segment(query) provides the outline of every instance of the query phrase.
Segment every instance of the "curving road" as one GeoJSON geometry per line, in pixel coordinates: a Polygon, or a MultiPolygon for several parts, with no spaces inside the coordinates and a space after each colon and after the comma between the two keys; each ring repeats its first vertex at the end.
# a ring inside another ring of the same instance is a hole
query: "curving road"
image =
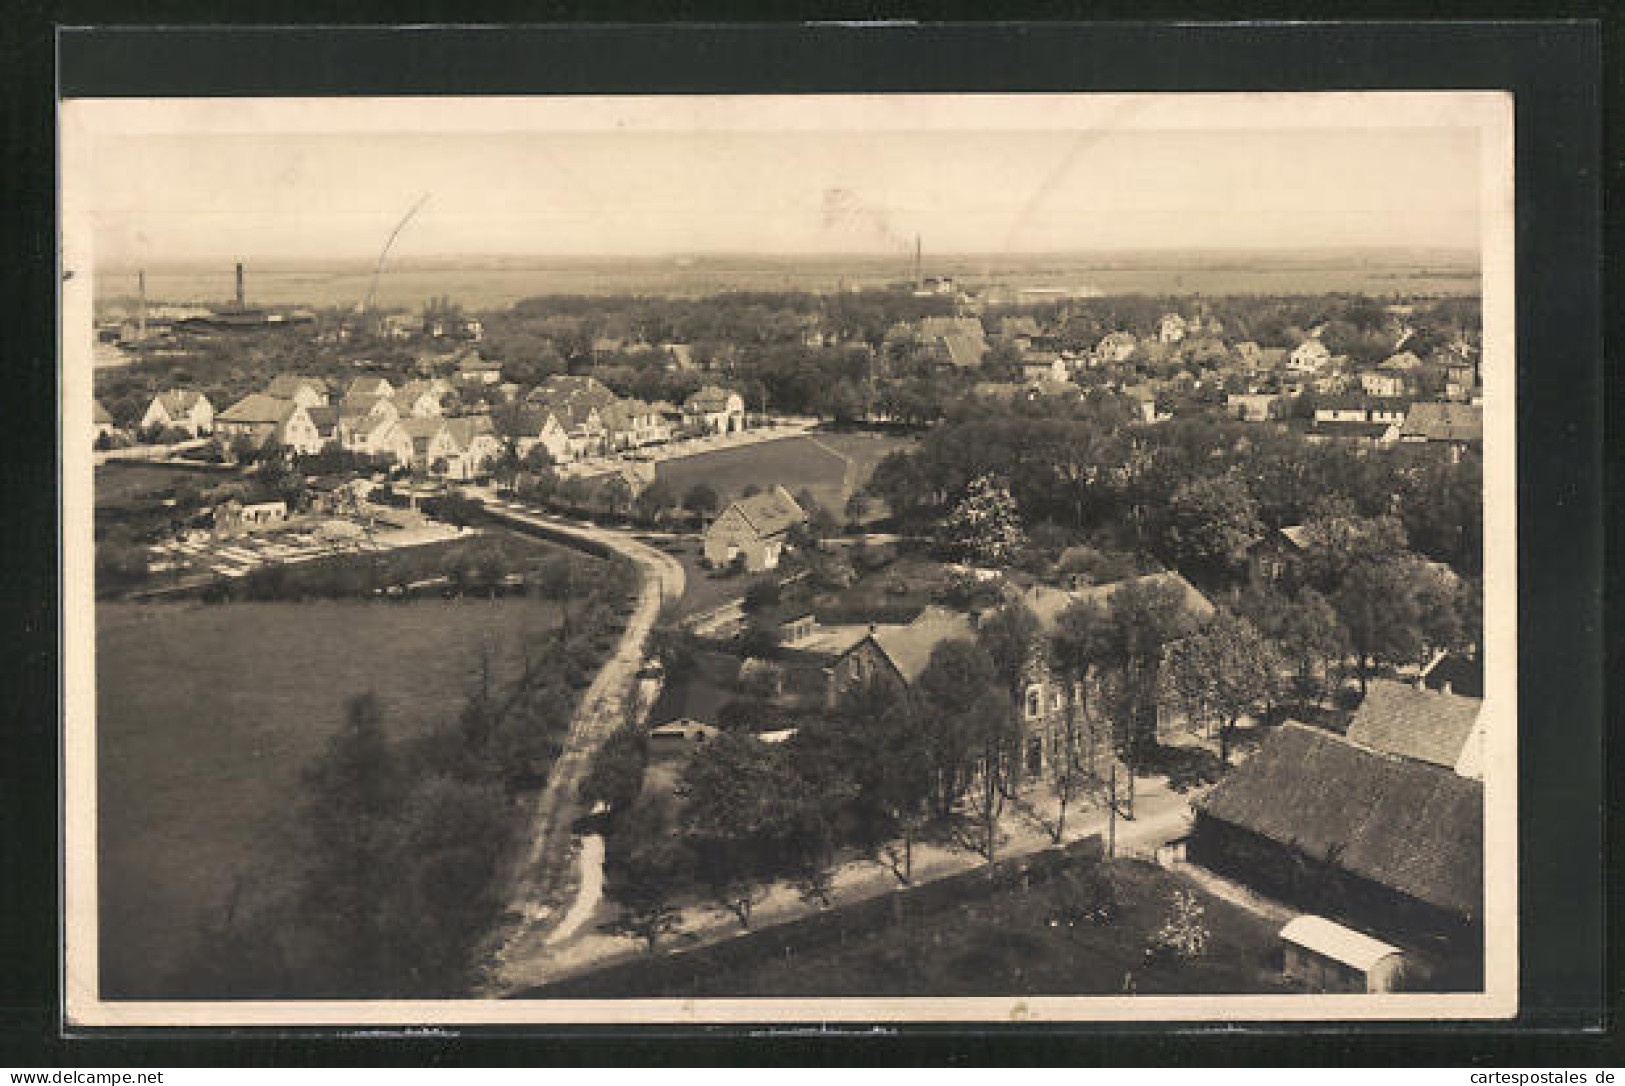
{"type": "Polygon", "coordinates": [[[675,559],[619,531],[565,521],[500,499],[487,489],[466,488],[464,495],[481,503],[488,515],[517,527],[538,529],[551,536],[607,548],[632,560],[639,573],[638,599],[618,646],[587,690],[545,786],[532,804],[527,844],[507,876],[505,924],[495,934],[483,971],[482,994],[497,994],[513,986],[507,976],[533,955],[542,954],[551,934],[568,922],[580,923],[578,907],[565,916],[563,907],[572,890],[572,825],[582,813],[578,794],[599,745],[624,721],[648,638],[664,602],[681,597],[685,583],[684,569],[675,559]]]}

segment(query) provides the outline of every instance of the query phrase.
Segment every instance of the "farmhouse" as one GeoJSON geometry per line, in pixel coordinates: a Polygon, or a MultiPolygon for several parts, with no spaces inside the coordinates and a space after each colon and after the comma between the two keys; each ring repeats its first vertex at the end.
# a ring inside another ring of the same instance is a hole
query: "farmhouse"
{"type": "Polygon", "coordinates": [[[1023,358],[1020,364],[1023,379],[1032,382],[1044,382],[1067,383],[1070,377],[1069,369],[1058,353],[1049,351],[1031,351],[1023,358]]]}
{"type": "Polygon", "coordinates": [[[706,386],[693,394],[683,403],[683,414],[686,424],[691,428],[708,434],[725,434],[745,429],[745,405],[742,397],[737,393],[715,386],[706,386]]]}
{"type": "MultiPolygon", "coordinates": [[[[1021,715],[1025,773],[1035,777],[1060,757],[1084,755],[1086,765],[1094,768],[1096,753],[1111,749],[1112,736],[1104,730],[1111,726],[1101,717],[1091,716],[1074,731],[1075,750],[1068,751],[1067,726],[1078,722],[1074,710],[1081,700],[1081,692],[1070,678],[1055,673],[1046,654],[1036,649],[1026,668],[1021,715]]],[[[1172,588],[1178,593],[1185,613],[1193,624],[1206,621],[1214,613],[1214,605],[1178,573],[1168,572],[1137,577],[1114,583],[1069,590],[1040,585],[1028,589],[1019,600],[1037,619],[1041,630],[1047,635],[1055,630],[1062,614],[1079,603],[1108,610],[1115,594],[1127,586],[1172,588]]]]}
{"type": "Polygon", "coordinates": [[[1380,370],[1398,373],[1407,373],[1419,369],[1423,364],[1420,358],[1413,352],[1406,350],[1394,354],[1378,365],[1380,370]]]}
{"type": "Polygon", "coordinates": [[[1331,362],[1331,352],[1320,339],[1312,337],[1303,341],[1292,352],[1287,361],[1287,368],[1293,372],[1306,373],[1317,373],[1326,368],[1331,362]]]}
{"type": "Polygon", "coordinates": [[[173,389],[161,393],[151,401],[139,424],[140,430],[153,427],[182,429],[194,436],[211,432],[215,410],[207,397],[197,391],[188,389],[173,389]]]}
{"type": "Polygon", "coordinates": [[[670,440],[671,428],[661,413],[648,403],[634,398],[614,401],[601,413],[611,446],[618,449],[635,448],[670,440]]]}
{"type": "Polygon", "coordinates": [[[1459,977],[1481,968],[1483,794],[1480,783],[1434,765],[1370,750],[1330,733],[1289,720],[1195,805],[1196,819],[1187,848],[1187,858],[1272,898],[1325,916],[1453,967],[1459,977]]]}
{"type": "Polygon", "coordinates": [[[284,374],[274,378],[265,389],[265,395],[274,398],[288,400],[306,408],[326,405],[328,401],[328,394],[325,382],[318,378],[284,374]]]}
{"type": "Polygon", "coordinates": [[[442,400],[443,392],[438,386],[438,382],[416,380],[407,383],[400,391],[392,395],[392,403],[399,416],[427,418],[443,414],[442,400]]]}
{"type": "Polygon", "coordinates": [[[99,439],[117,432],[117,427],[112,417],[99,400],[93,400],[92,408],[94,436],[99,439]]]}
{"type": "Polygon", "coordinates": [[[538,445],[546,450],[549,459],[555,463],[565,462],[571,455],[569,436],[553,411],[534,404],[522,404],[505,410],[500,423],[507,436],[513,438],[517,455],[524,461],[538,445]]]}
{"type": "Polygon", "coordinates": [[[753,572],[777,568],[790,528],[807,522],[808,515],[782,486],[775,485],[771,490],[734,501],[706,528],[704,535],[704,556],[714,566],[726,566],[742,555],[746,570],[753,572]]]}
{"type": "Polygon", "coordinates": [[[501,445],[495,435],[490,418],[486,416],[468,416],[445,419],[429,442],[426,454],[430,472],[459,480],[470,480],[482,474],[501,452],[501,445]]]}
{"type": "Polygon", "coordinates": [[[1114,331],[1104,336],[1095,347],[1094,352],[1095,359],[1099,362],[1108,364],[1126,362],[1133,356],[1138,344],[1133,334],[1125,331],[1114,331]]]}
{"type": "Polygon", "coordinates": [[[392,414],[378,414],[367,416],[347,429],[341,418],[340,431],[345,436],[344,447],[354,452],[375,456],[389,457],[401,465],[408,465],[412,462],[413,448],[412,439],[392,414]]]}
{"type": "Polygon", "coordinates": [[[1473,404],[1424,402],[1412,404],[1399,431],[1399,440],[1403,442],[1420,442],[1440,444],[1457,448],[1482,444],[1482,406],[1473,404]]]}
{"type": "Polygon", "coordinates": [[[395,390],[391,383],[385,378],[377,376],[362,376],[353,379],[346,388],[342,398],[345,401],[369,401],[382,397],[392,396],[395,390]]]}
{"type": "Polygon", "coordinates": [[[483,358],[477,351],[471,351],[457,363],[456,374],[457,378],[468,384],[479,384],[490,385],[498,383],[501,379],[501,363],[483,358]]]}
{"type": "Polygon", "coordinates": [[[1229,393],[1226,398],[1226,411],[1240,421],[1253,422],[1264,422],[1276,417],[1281,396],[1271,393],[1229,393]]]}
{"type": "Polygon", "coordinates": [[[275,445],[289,448],[299,454],[313,454],[321,451],[323,444],[317,428],[303,405],[291,399],[284,399],[254,392],[215,417],[215,430],[220,436],[229,440],[244,436],[258,446],[275,445]]]}
{"type": "Polygon", "coordinates": [[[1347,422],[1362,423],[1370,421],[1368,407],[1365,400],[1359,397],[1340,397],[1323,401],[1315,406],[1314,421],[1318,423],[1331,422],[1347,422]]]}
{"type": "MultiPolygon", "coordinates": [[[[440,418],[406,418],[398,421],[394,426],[410,443],[411,447],[409,463],[415,468],[428,469],[433,462],[431,450],[445,425],[445,420],[440,418]]],[[[442,442],[440,447],[444,448],[446,443],[442,442]]]]}
{"type": "Polygon", "coordinates": [[[1167,313],[1160,318],[1157,325],[1157,337],[1160,342],[1166,344],[1178,343],[1185,338],[1188,328],[1186,321],[1182,316],[1176,313],[1167,313]]]}
{"type": "Polygon", "coordinates": [[[340,443],[344,448],[359,451],[368,451],[356,447],[362,431],[373,432],[379,422],[395,422],[402,416],[391,398],[385,397],[343,399],[338,406],[338,431],[340,443]]]}
{"type": "Polygon", "coordinates": [[[1479,698],[1457,695],[1446,682],[1441,690],[1429,689],[1421,679],[1414,684],[1374,679],[1347,730],[1348,740],[1376,751],[1446,768],[1463,776],[1480,778],[1482,758],[1481,702],[1479,698]]]}
{"type": "Polygon", "coordinates": [[[1360,374],[1358,378],[1362,393],[1375,397],[1399,397],[1407,393],[1408,381],[1401,372],[1384,372],[1379,370],[1360,374]]]}
{"type": "Polygon", "coordinates": [[[846,691],[877,679],[889,678],[909,688],[917,681],[938,645],[953,640],[974,641],[975,629],[968,615],[940,608],[928,607],[912,622],[905,626],[871,627],[869,633],[839,656],[830,667],[827,702],[832,708],[846,691]]]}

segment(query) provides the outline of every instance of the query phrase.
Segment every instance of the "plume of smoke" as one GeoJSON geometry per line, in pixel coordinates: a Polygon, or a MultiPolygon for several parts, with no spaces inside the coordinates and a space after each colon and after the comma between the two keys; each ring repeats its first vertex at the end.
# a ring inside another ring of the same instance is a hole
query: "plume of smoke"
{"type": "Polygon", "coordinates": [[[878,241],[897,251],[909,251],[913,245],[913,241],[892,229],[888,213],[883,209],[868,204],[851,190],[843,188],[824,189],[821,210],[821,223],[824,230],[832,232],[843,232],[862,236],[865,240],[878,241]]]}

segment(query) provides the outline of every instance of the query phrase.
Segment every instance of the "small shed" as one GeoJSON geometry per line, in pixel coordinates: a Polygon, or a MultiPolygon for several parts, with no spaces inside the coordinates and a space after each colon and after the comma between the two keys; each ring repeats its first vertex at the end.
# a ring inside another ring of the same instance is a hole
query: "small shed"
{"type": "Polygon", "coordinates": [[[1282,928],[1280,935],[1283,945],[1283,975],[1316,992],[1341,993],[1379,993],[1397,990],[1409,964],[1402,950],[1320,916],[1306,914],[1296,917],[1282,928]]]}
{"type": "Polygon", "coordinates": [[[780,641],[786,643],[799,641],[812,637],[818,628],[815,612],[809,611],[780,620],[778,630],[780,641]]]}
{"type": "Polygon", "coordinates": [[[715,739],[720,730],[714,726],[684,718],[680,718],[653,728],[650,733],[649,749],[651,757],[687,756],[699,747],[715,739]]]}

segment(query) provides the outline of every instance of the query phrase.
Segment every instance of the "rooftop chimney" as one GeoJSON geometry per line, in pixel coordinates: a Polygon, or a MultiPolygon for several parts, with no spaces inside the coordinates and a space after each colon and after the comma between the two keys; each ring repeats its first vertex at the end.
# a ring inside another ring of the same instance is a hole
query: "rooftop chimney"
{"type": "Polygon", "coordinates": [[[245,307],[244,281],[244,267],[242,263],[238,262],[235,267],[235,296],[237,309],[241,309],[245,307]]]}

